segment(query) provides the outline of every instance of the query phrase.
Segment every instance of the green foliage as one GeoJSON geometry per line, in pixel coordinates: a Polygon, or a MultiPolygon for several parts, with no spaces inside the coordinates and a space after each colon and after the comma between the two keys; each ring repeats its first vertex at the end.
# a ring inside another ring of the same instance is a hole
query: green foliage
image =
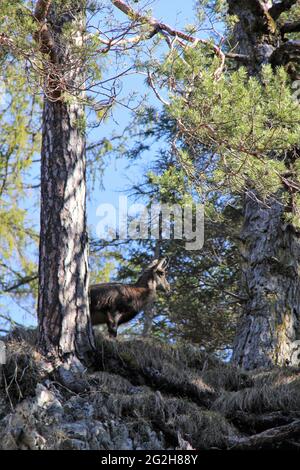
{"type": "Polygon", "coordinates": [[[37,23],[31,12],[31,4],[26,0],[1,0],[1,6],[0,15],[1,33],[10,37],[14,43],[14,50],[16,51],[20,50],[29,52],[30,47],[32,44],[32,35],[37,28],[37,23]]]}
{"type": "Polygon", "coordinates": [[[179,168],[172,164],[160,174],[156,174],[152,171],[149,172],[147,176],[149,183],[158,191],[157,197],[161,203],[177,203],[182,205],[194,202],[191,195],[188,191],[189,183],[183,170],[177,169],[179,168]]]}
{"type": "Polygon", "coordinates": [[[200,24],[201,25],[205,25],[205,21],[207,27],[207,19],[210,18],[210,21],[213,22],[224,21],[224,16],[227,10],[227,0],[197,0],[195,5],[197,18],[200,24]]]}
{"type": "Polygon", "coordinates": [[[101,256],[100,256],[95,252],[91,254],[90,261],[90,284],[94,284],[106,282],[109,282],[114,271],[116,266],[112,255],[108,252],[101,256]]]}
{"type": "MultiPolygon", "coordinates": [[[[300,17],[300,6],[299,2],[296,2],[291,9],[286,11],[281,14],[279,21],[282,26],[285,23],[291,22],[295,22],[299,21],[300,17]]],[[[298,32],[294,32],[296,33],[289,33],[289,34],[285,36],[290,39],[299,39],[300,37],[300,33],[298,32]]]]}
{"type": "Polygon", "coordinates": [[[33,158],[40,147],[40,125],[39,121],[40,105],[40,100],[36,97],[32,100],[29,90],[30,86],[27,81],[22,68],[13,62],[7,62],[2,69],[2,89],[0,108],[0,124],[1,128],[0,145],[0,275],[0,292],[10,292],[14,294],[23,294],[33,293],[36,286],[32,283],[30,288],[25,289],[26,280],[33,280],[37,268],[32,256],[38,239],[29,216],[24,209],[24,202],[28,197],[25,181],[27,173],[31,167],[33,158]],[[32,113],[36,113],[34,119],[32,113]]]}
{"type": "MultiPolygon", "coordinates": [[[[116,272],[112,279],[125,282],[134,282],[140,272],[153,258],[159,246],[161,256],[166,255],[170,257],[168,279],[171,285],[171,292],[167,297],[165,293],[160,292],[151,313],[153,317],[151,335],[163,341],[184,341],[197,344],[209,351],[221,351],[231,346],[240,305],[240,298],[236,295],[238,274],[238,253],[234,238],[239,233],[240,219],[239,211],[234,208],[229,210],[228,202],[220,195],[216,194],[205,204],[205,246],[200,252],[187,251],[183,240],[147,240],[124,243],[120,250],[120,241],[113,242],[109,248],[107,253],[123,256],[116,259],[116,272]]],[[[197,200],[193,187],[173,155],[161,150],[152,170],[148,172],[141,185],[140,199],[145,202],[144,195],[148,195],[151,203],[177,204],[182,205],[197,200]]],[[[135,334],[144,330],[145,322],[145,315],[141,315],[123,328],[126,335],[135,334]]],[[[162,132],[161,128],[156,132],[162,132]]]]}
{"type": "Polygon", "coordinates": [[[208,182],[214,187],[222,185],[234,192],[243,192],[246,187],[253,187],[263,198],[275,192],[281,187],[281,177],[287,169],[287,162],[283,157],[298,144],[300,132],[300,106],[294,98],[286,73],[282,67],[273,72],[270,66],[265,66],[262,71],[261,80],[248,76],[246,70],[242,68],[230,74],[226,74],[218,81],[211,80],[211,66],[203,68],[203,58],[200,51],[192,50],[183,59],[177,58],[177,65],[168,69],[169,58],[166,59],[165,71],[175,77],[177,85],[171,104],[165,111],[175,123],[184,149],[185,167],[199,164],[204,152],[208,163],[208,152],[211,156],[211,173],[205,175],[208,182]]]}

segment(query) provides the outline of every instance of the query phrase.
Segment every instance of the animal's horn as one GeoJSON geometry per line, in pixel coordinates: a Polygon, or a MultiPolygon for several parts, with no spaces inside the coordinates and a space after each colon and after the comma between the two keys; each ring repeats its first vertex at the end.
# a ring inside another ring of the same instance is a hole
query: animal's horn
{"type": "Polygon", "coordinates": [[[166,264],[165,264],[167,260],[166,258],[162,258],[159,262],[158,266],[157,264],[157,269],[163,269],[165,266],[166,268],[166,264]]]}
{"type": "Polygon", "coordinates": [[[158,259],[155,259],[149,264],[147,269],[150,269],[157,265],[159,261],[158,259]]]}

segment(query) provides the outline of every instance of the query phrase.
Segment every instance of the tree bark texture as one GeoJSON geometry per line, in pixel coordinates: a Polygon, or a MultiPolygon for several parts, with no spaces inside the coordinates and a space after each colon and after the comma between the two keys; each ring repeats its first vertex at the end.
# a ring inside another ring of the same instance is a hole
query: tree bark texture
{"type": "Polygon", "coordinates": [[[38,300],[39,344],[45,353],[57,355],[65,359],[71,356],[76,356],[81,359],[85,359],[94,346],[93,334],[89,314],[88,289],[88,241],[86,223],[86,181],[85,138],[82,126],[85,114],[81,93],[76,87],[84,81],[84,69],[80,61],[75,62],[71,44],[81,47],[83,43],[84,9],[84,2],[77,1],[63,11],[65,7],[51,6],[48,19],[56,51],[48,56],[56,58],[53,65],[58,80],[55,86],[55,93],[49,92],[44,101],[42,150],[41,155],[41,222],[39,260],[39,296],[38,300]],[[72,90],[72,95],[66,99],[60,87],[59,82],[63,78],[65,91],[72,90]],[[68,38],[64,33],[65,26],[73,28],[68,38]]]}
{"type": "MultiPolygon", "coordinates": [[[[249,192],[245,197],[244,210],[244,221],[241,234],[242,280],[243,293],[247,298],[235,340],[232,361],[246,369],[276,365],[299,365],[300,343],[300,245],[299,233],[284,221],[285,206],[279,202],[280,194],[276,195],[264,204],[258,201],[253,193],[249,192]]],[[[237,52],[248,55],[249,59],[248,66],[250,75],[259,75],[263,64],[280,65],[279,55],[287,60],[291,41],[284,41],[278,24],[279,5],[283,10],[290,8],[296,1],[278,3],[255,0],[250,2],[245,0],[228,0],[229,12],[239,17],[234,32],[234,40],[237,44],[237,52]]]]}

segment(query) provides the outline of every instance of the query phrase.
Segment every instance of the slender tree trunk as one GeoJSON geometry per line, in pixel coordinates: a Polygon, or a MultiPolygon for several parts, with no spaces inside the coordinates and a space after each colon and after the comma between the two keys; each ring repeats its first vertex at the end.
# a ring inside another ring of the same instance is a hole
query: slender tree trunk
{"type": "MultiPolygon", "coordinates": [[[[284,221],[284,206],[279,202],[280,196],[272,198],[265,205],[257,201],[254,194],[248,193],[245,198],[244,211],[244,222],[241,234],[241,252],[243,260],[242,271],[242,286],[248,299],[237,332],[234,344],[233,361],[246,369],[275,365],[292,365],[299,364],[298,352],[300,353],[300,283],[300,234],[284,221]]],[[[248,66],[250,74],[258,75],[263,64],[285,65],[283,60],[289,41],[283,42],[277,22],[279,10],[279,3],[256,0],[249,2],[242,0],[228,0],[230,13],[237,15],[239,20],[235,28],[234,40],[238,43],[238,52],[249,55],[250,59],[248,66]]],[[[297,1],[286,1],[281,3],[280,7],[288,9],[297,1]]]]}
{"type": "MultiPolygon", "coordinates": [[[[142,336],[146,338],[151,336],[151,334],[153,326],[153,320],[155,316],[156,312],[155,311],[155,307],[153,304],[149,304],[151,305],[146,306],[144,313],[143,320],[143,327],[142,336]]],[[[160,259],[161,244],[160,240],[157,240],[154,249],[153,259],[160,259]]]]}
{"type": "Polygon", "coordinates": [[[64,5],[51,7],[49,14],[51,24],[52,48],[50,53],[52,72],[48,73],[47,94],[44,101],[42,153],[41,160],[41,220],[39,266],[39,292],[38,305],[39,339],[40,346],[45,353],[54,355],[66,360],[73,356],[84,361],[94,347],[93,334],[89,314],[88,289],[88,241],[86,225],[85,138],[83,129],[84,111],[80,92],[75,90],[78,84],[83,82],[84,75],[83,66],[72,56],[73,52],[71,45],[81,46],[84,21],[84,1],[77,1],[63,11],[64,5]],[[60,89],[63,79],[66,92],[71,86],[72,95],[68,100],[60,89]],[[63,34],[66,26],[73,29],[69,37],[63,34]]]}
{"type": "Polygon", "coordinates": [[[150,337],[151,335],[153,325],[153,321],[155,314],[154,306],[153,305],[149,305],[145,307],[143,321],[143,327],[142,336],[146,338],[150,337]]]}

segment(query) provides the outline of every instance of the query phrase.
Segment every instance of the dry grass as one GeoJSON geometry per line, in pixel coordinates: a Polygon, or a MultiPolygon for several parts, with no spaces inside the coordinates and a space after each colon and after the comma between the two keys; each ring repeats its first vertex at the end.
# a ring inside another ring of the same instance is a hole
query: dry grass
{"type": "Polygon", "coordinates": [[[205,369],[202,373],[203,380],[209,385],[220,392],[223,390],[228,391],[235,391],[249,387],[253,386],[253,380],[249,373],[244,372],[230,364],[218,363],[213,367],[205,369]]]}
{"type": "MultiPolygon", "coordinates": [[[[98,347],[100,352],[98,362],[99,368],[125,377],[131,381],[134,385],[147,385],[155,389],[189,398],[199,404],[208,405],[209,401],[215,396],[215,390],[203,380],[200,373],[194,368],[187,367],[188,358],[180,349],[168,345],[158,344],[148,341],[112,341],[102,337],[97,338],[98,347]]],[[[200,352],[197,360],[203,364],[205,360],[200,352]]],[[[193,365],[195,365],[196,354],[194,354],[194,360],[193,365]]]]}
{"type": "Polygon", "coordinates": [[[235,411],[244,411],[254,413],[261,413],[277,411],[282,411],[286,412],[300,410],[300,371],[292,368],[278,369],[270,371],[259,371],[252,373],[253,386],[233,392],[225,392],[220,395],[213,405],[213,409],[218,410],[226,416],[230,416],[235,411]]]}
{"type": "MultiPolygon", "coordinates": [[[[224,448],[228,439],[240,434],[234,428],[220,413],[207,410],[200,409],[196,404],[184,399],[180,398],[165,396],[158,392],[154,392],[148,389],[144,388],[132,394],[111,394],[101,403],[107,410],[109,416],[114,416],[123,420],[137,423],[137,428],[139,428],[139,423],[145,422],[149,423],[158,431],[162,431],[165,435],[170,444],[176,445],[178,433],[194,447],[200,449],[215,447],[220,448],[224,448]]],[[[98,401],[97,406],[100,405],[98,401]]]]}
{"type": "MultiPolygon", "coordinates": [[[[179,435],[196,449],[225,448],[230,440],[240,437],[243,433],[237,429],[238,423],[231,424],[231,417],[238,411],[258,414],[279,411],[286,412],[300,410],[300,369],[286,368],[275,368],[269,371],[263,370],[247,373],[187,345],[173,346],[162,344],[158,342],[138,340],[130,341],[116,341],[97,335],[97,346],[99,351],[97,369],[86,374],[90,389],[81,396],[74,394],[74,400],[82,400],[94,405],[94,419],[101,421],[115,419],[122,423],[130,423],[130,429],[146,429],[145,424],[158,433],[162,433],[169,446],[174,448],[179,435]]],[[[18,402],[35,395],[36,385],[45,381],[45,373],[41,366],[42,359],[35,349],[36,332],[32,331],[17,331],[7,340],[7,363],[3,368],[3,377],[0,390],[0,418],[13,409],[18,402]]],[[[64,394],[62,390],[59,400],[70,401],[70,394],[64,394]]]]}
{"type": "Polygon", "coordinates": [[[7,356],[6,363],[3,367],[2,374],[2,396],[3,392],[13,408],[23,398],[34,395],[36,386],[43,378],[39,366],[41,358],[32,345],[23,340],[12,339],[7,344],[6,354],[7,356]]]}

